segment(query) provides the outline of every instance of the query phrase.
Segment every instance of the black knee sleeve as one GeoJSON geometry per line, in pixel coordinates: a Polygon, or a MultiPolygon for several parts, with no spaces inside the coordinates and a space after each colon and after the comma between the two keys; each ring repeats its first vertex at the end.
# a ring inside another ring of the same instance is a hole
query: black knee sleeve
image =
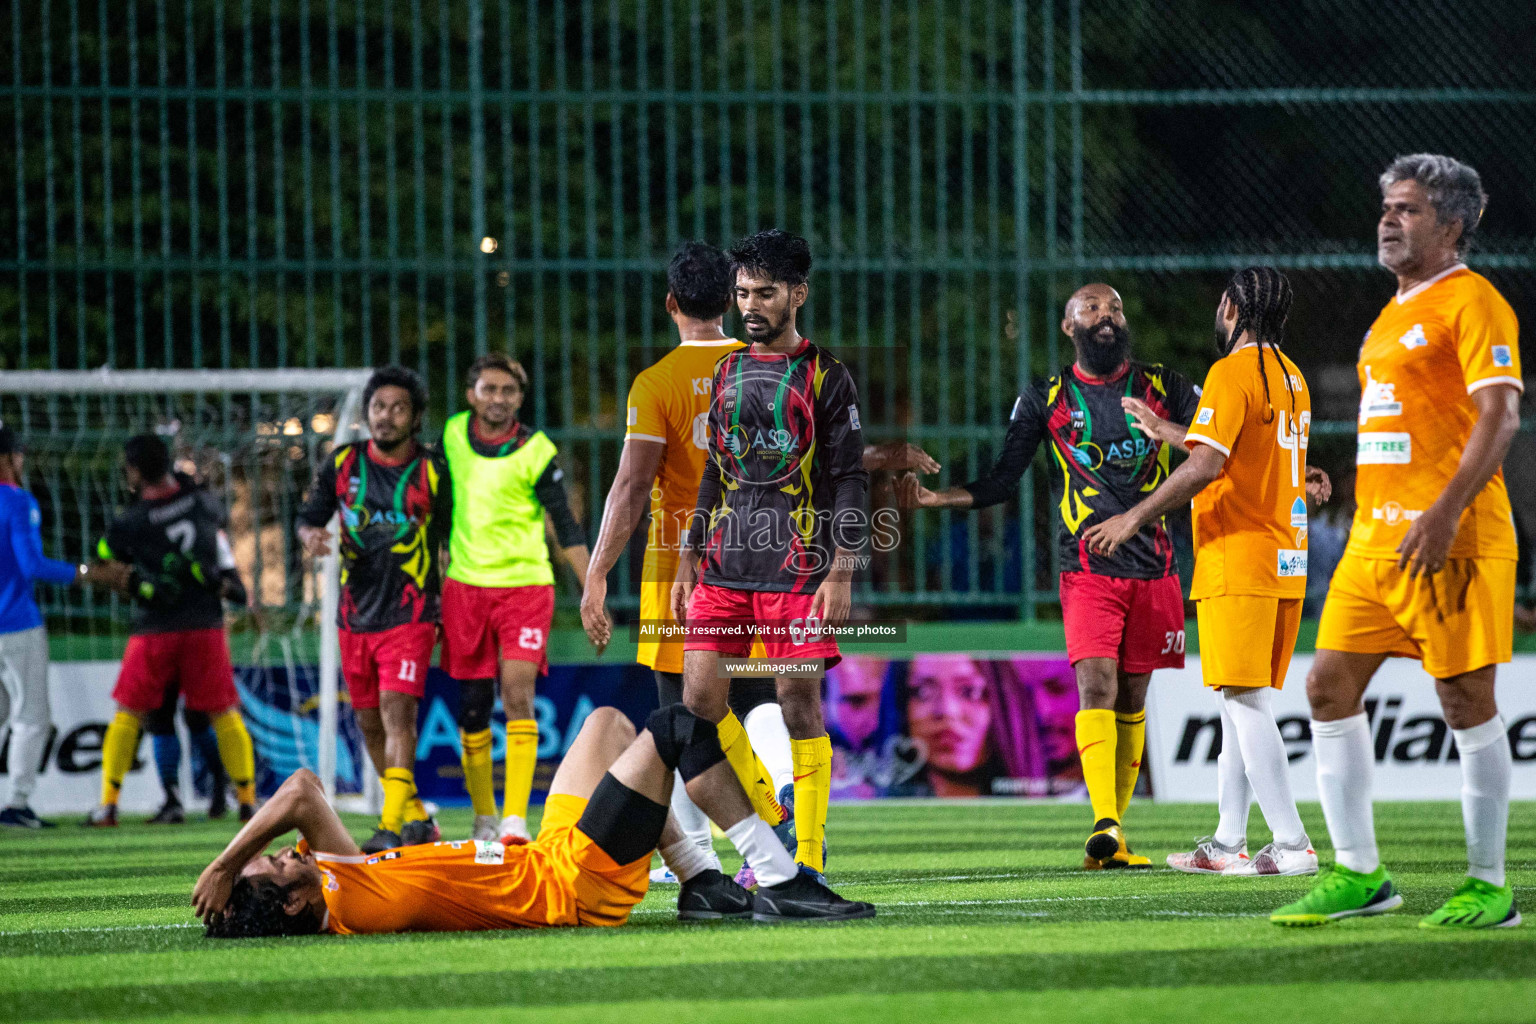
{"type": "Polygon", "coordinates": [[[211,718],[207,712],[193,710],[183,707],[182,712],[183,719],[189,732],[196,733],[211,727],[211,718]]]}
{"type": "Polygon", "coordinates": [[[660,707],[681,703],[683,699],[683,685],[681,673],[665,672],[656,669],[655,673],[660,707]]]}
{"type": "Polygon", "coordinates": [[[489,679],[460,680],[459,687],[459,699],[458,722],[460,729],[467,733],[480,732],[490,728],[493,707],[495,698],[493,681],[489,679]]]}
{"type": "Polygon", "coordinates": [[[743,724],[751,711],[760,706],[777,702],[777,692],[776,683],[773,679],[753,678],[731,679],[728,691],[728,707],[743,724]]]}
{"type": "Polygon", "coordinates": [[[646,726],[664,764],[670,769],[677,769],[686,783],[725,759],[714,724],[695,715],[680,703],[660,708],[650,716],[646,726]]]}
{"type": "Polygon", "coordinates": [[[619,865],[627,865],[643,858],[648,859],[657,846],[666,822],[669,809],[628,788],[610,774],[605,774],[596,787],[576,827],[619,865]]]}

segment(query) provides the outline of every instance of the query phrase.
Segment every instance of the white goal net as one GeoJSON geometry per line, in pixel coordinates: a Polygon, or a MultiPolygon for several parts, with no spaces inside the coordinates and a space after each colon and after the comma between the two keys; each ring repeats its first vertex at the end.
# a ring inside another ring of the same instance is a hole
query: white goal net
{"type": "MultiPolygon", "coordinates": [[[[128,499],[121,469],[123,444],[133,434],[156,432],[169,443],[176,470],[188,474],[222,498],[230,517],[229,538],[257,613],[231,619],[231,642],[246,718],[257,745],[258,773],[280,778],[301,765],[319,773],[330,793],[360,793],[368,800],[376,783],[349,715],[338,715],[337,568],[335,556],[316,561],[305,555],[294,534],[295,516],[316,468],[335,445],[366,434],[360,398],[370,370],[292,370],[238,371],[24,371],[0,373],[0,419],[26,443],[25,484],[40,503],[45,554],[70,561],[87,561],[114,514],[128,499]]],[[[131,613],[125,599],[97,589],[43,587],[38,589],[56,661],[99,661],[120,659],[131,613]]]]}

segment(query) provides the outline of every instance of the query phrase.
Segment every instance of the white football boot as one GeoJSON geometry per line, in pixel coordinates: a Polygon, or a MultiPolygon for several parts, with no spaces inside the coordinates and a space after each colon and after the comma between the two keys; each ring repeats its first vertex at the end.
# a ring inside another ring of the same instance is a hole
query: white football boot
{"type": "Polygon", "coordinates": [[[494,815],[475,815],[472,826],[471,839],[478,841],[489,841],[497,839],[499,835],[497,819],[494,815]]]}
{"type": "Polygon", "coordinates": [[[1247,864],[1248,858],[1246,843],[1242,842],[1230,848],[1218,843],[1214,836],[1196,838],[1197,846],[1193,851],[1167,855],[1166,861],[1169,867],[1182,872],[1220,874],[1235,866],[1247,864]]]}
{"type": "Polygon", "coordinates": [[[1271,842],[1246,862],[1229,867],[1223,871],[1223,875],[1260,876],[1286,876],[1316,874],[1319,867],[1318,857],[1308,841],[1298,848],[1285,848],[1271,842]]]}

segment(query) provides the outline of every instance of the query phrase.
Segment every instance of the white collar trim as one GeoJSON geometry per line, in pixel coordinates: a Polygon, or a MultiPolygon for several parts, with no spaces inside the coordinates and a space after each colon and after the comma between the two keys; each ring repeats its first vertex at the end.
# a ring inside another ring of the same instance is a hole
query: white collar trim
{"type": "Polygon", "coordinates": [[[1396,295],[1396,302],[1400,305],[1406,303],[1431,286],[1449,275],[1461,270],[1467,269],[1465,264],[1458,261],[1435,276],[1417,285],[1405,292],[1399,291],[1396,295]]]}
{"type": "Polygon", "coordinates": [[[679,347],[718,347],[726,345],[743,344],[734,338],[724,338],[722,339],[692,339],[679,341],[679,347]]]}

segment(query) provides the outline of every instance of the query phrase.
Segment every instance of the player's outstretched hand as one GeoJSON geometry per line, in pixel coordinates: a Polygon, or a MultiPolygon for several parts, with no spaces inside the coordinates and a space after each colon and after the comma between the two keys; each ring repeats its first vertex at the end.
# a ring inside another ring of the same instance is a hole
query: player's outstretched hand
{"type": "Polygon", "coordinates": [[[1122,514],[1110,518],[1087,529],[1084,535],[1085,543],[1090,550],[1104,557],[1111,557],[1118,548],[1137,534],[1142,526],[1129,514],[1122,514]]]}
{"type": "Polygon", "coordinates": [[[331,552],[329,531],[325,528],[306,525],[301,525],[297,532],[306,552],[316,558],[328,556],[331,552]]]}
{"type": "Polygon", "coordinates": [[[80,577],[81,582],[94,586],[99,586],[119,592],[126,592],[132,567],[126,563],[114,561],[91,564],[80,577]]]}
{"type": "Polygon", "coordinates": [[[865,469],[898,471],[913,470],[923,473],[935,473],[940,471],[942,465],[919,446],[907,442],[893,441],[867,447],[863,459],[865,469]]]}
{"type": "Polygon", "coordinates": [[[209,924],[221,914],[227,905],[238,873],[225,868],[216,860],[203,870],[193,890],[192,902],[196,914],[205,924],[209,924]]]}
{"type": "Polygon", "coordinates": [[[612,620],[605,607],[606,593],[606,580],[597,578],[595,574],[589,574],[580,605],[581,616],[584,629],[598,656],[602,655],[611,638],[612,630],[612,620]]]}
{"type": "Polygon", "coordinates": [[[1410,578],[1416,578],[1421,574],[1432,574],[1440,571],[1444,566],[1459,525],[1459,515],[1444,512],[1436,505],[1432,505],[1412,522],[1397,550],[1400,554],[1398,569],[1407,569],[1410,578]]]}
{"type": "Polygon", "coordinates": [[[927,507],[933,507],[939,504],[938,495],[933,491],[923,486],[914,472],[907,472],[897,480],[896,488],[899,507],[907,509],[927,507]]]}
{"type": "Polygon", "coordinates": [[[1178,439],[1169,435],[1169,428],[1175,425],[1161,418],[1142,400],[1127,396],[1121,399],[1122,408],[1135,419],[1142,432],[1155,439],[1166,441],[1173,441],[1178,439]]]}
{"type": "Polygon", "coordinates": [[[1329,501],[1331,497],[1331,481],[1326,472],[1316,466],[1306,466],[1306,495],[1308,505],[1313,509],[1318,508],[1329,501]]]}

